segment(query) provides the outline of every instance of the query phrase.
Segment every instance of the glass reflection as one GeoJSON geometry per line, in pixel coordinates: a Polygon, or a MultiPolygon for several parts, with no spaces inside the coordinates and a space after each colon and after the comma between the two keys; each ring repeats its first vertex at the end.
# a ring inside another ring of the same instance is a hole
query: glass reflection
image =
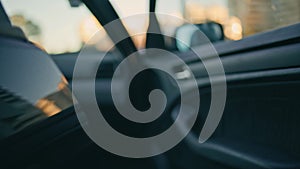
{"type": "Polygon", "coordinates": [[[45,97],[38,100],[35,105],[32,104],[25,99],[10,91],[0,86],[0,139],[4,138],[25,128],[35,123],[45,119],[56,114],[69,107],[72,106],[72,100],[71,93],[67,85],[66,80],[62,77],[60,82],[57,86],[57,91],[50,94],[45,97]]]}
{"type": "Polygon", "coordinates": [[[35,105],[35,106],[43,112],[48,117],[56,114],[69,107],[73,105],[71,93],[67,85],[67,82],[64,77],[62,77],[60,82],[57,87],[58,90],[41,99],[39,99],[35,105]]]}

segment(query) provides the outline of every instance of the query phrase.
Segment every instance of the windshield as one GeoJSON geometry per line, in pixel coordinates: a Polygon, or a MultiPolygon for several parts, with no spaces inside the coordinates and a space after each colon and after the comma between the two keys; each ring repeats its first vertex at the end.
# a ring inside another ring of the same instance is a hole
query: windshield
{"type": "MultiPolygon", "coordinates": [[[[181,17],[191,23],[196,24],[205,23],[209,21],[213,21],[222,25],[226,39],[231,40],[239,40],[245,37],[272,29],[289,25],[300,22],[300,1],[296,0],[220,0],[157,0],[156,12],[171,15],[178,17],[181,17]]],[[[112,3],[121,17],[124,17],[140,13],[148,12],[148,8],[149,0],[129,0],[125,1],[121,0],[111,0],[112,3]]],[[[162,17],[158,17],[162,31],[174,33],[176,27],[179,27],[181,23],[175,23],[162,17]]],[[[126,23],[130,25],[134,23],[126,23]]]]}
{"type": "MultiPolygon", "coordinates": [[[[12,24],[21,27],[21,28],[29,39],[40,46],[42,46],[48,53],[53,54],[79,51],[82,46],[83,41],[86,35],[86,31],[81,28],[85,23],[89,21],[92,15],[88,9],[83,5],[76,8],[72,8],[67,0],[28,0],[24,1],[20,0],[1,0],[2,3],[5,9],[11,20],[12,24]]],[[[94,29],[90,30],[93,33],[94,29]]]]}
{"type": "MultiPolygon", "coordinates": [[[[221,25],[223,29],[224,40],[239,40],[245,37],[277,28],[300,22],[300,0],[157,0],[156,11],[158,13],[170,15],[182,18],[191,23],[197,25],[213,21],[221,25]]],[[[18,0],[1,0],[13,24],[21,27],[29,39],[35,43],[43,47],[48,53],[53,54],[73,52],[79,51],[82,47],[97,31],[102,27],[83,3],[78,7],[72,8],[67,0],[28,0],[24,1],[18,0]]],[[[118,14],[122,18],[138,14],[143,14],[149,12],[149,0],[110,0],[118,14]]],[[[183,22],[175,22],[158,14],[158,20],[162,31],[168,35],[174,36],[177,29],[182,27],[183,22]]],[[[146,17],[137,19],[124,21],[124,24],[130,34],[137,32],[146,31],[148,26],[148,18],[146,17]]],[[[98,36],[97,40],[91,43],[99,50],[104,51],[108,50],[112,42],[104,30],[98,36]]],[[[133,36],[133,40],[137,48],[145,48],[146,35],[133,36]]],[[[187,34],[186,36],[192,36],[187,34]]]]}

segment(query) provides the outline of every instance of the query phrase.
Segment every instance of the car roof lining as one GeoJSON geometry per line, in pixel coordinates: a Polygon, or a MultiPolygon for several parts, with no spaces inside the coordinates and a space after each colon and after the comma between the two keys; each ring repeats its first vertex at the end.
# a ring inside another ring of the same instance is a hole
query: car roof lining
{"type": "Polygon", "coordinates": [[[2,26],[8,27],[6,26],[11,26],[11,22],[10,22],[9,18],[6,13],[0,0],[0,28],[2,28],[2,26]]]}

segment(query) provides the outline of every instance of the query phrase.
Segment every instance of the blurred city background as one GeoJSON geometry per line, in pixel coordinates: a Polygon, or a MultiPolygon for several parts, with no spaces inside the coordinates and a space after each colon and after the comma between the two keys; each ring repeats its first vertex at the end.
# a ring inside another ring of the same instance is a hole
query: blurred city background
{"type": "MultiPolygon", "coordinates": [[[[157,13],[161,13],[183,18],[191,23],[197,24],[212,21],[219,23],[223,26],[226,40],[239,40],[245,37],[272,29],[296,23],[300,21],[300,0],[157,0],[157,13]]],[[[55,54],[79,51],[84,44],[101,28],[101,26],[86,7],[82,4],[80,7],[72,8],[67,0],[1,0],[14,25],[21,27],[29,39],[33,42],[44,48],[48,53],[55,54]]],[[[137,14],[147,13],[148,9],[149,0],[110,0],[120,17],[125,17],[137,14]]],[[[131,35],[137,32],[146,31],[148,26],[148,17],[134,17],[123,23],[131,35]]],[[[178,22],[178,20],[171,20],[166,17],[157,15],[162,31],[169,35],[173,36],[177,28],[181,26],[185,22],[178,22]]],[[[103,29],[98,35],[96,40],[90,43],[100,50],[106,51],[112,43],[103,29]]],[[[146,35],[140,35],[133,38],[135,43],[138,48],[144,48],[146,35]]]]}

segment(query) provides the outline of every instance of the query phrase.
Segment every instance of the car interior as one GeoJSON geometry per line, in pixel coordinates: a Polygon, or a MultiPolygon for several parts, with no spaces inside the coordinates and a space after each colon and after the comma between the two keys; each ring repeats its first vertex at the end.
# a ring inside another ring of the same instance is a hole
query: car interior
{"type": "MultiPolygon", "coordinates": [[[[72,97],[72,88],[73,74],[79,53],[48,54],[44,49],[29,40],[21,29],[12,24],[2,4],[0,3],[0,120],[0,154],[1,168],[23,168],[27,169],[50,168],[150,168],[166,169],[171,168],[186,169],[203,168],[208,169],[249,168],[300,168],[300,113],[299,103],[300,99],[300,23],[298,23],[249,36],[237,41],[225,41],[223,36],[210,32],[213,28],[223,30],[221,25],[212,23],[195,25],[208,36],[223,65],[226,77],[227,93],[225,107],[221,120],[214,133],[206,142],[199,144],[198,138],[207,118],[211,103],[211,79],[217,79],[221,75],[217,73],[208,76],[204,61],[195,59],[195,54],[191,51],[171,51],[164,42],[165,36],[147,33],[146,48],[157,48],[164,49],[174,52],[186,63],[196,79],[201,100],[201,104],[196,122],[188,135],[178,144],[173,148],[159,155],[146,158],[129,158],[110,153],[94,143],[84,131],[75,112],[72,97]],[[41,109],[47,104],[49,109],[41,109]]],[[[173,82],[163,74],[154,70],[141,73],[129,92],[132,96],[131,100],[137,109],[143,110],[150,106],[146,100],[150,91],[157,88],[161,89],[169,96],[166,110],[160,118],[148,124],[140,124],[129,121],[120,115],[114,106],[111,94],[111,80],[115,69],[125,57],[138,50],[130,37],[116,44],[116,49],[122,54],[117,56],[115,52],[107,52],[94,80],[97,101],[105,119],[119,131],[127,135],[139,137],[147,137],[162,132],[172,124],[178,110],[178,87],[169,84],[173,82]]],[[[108,0],[103,1],[91,0],[82,0],[77,3],[84,3],[102,26],[119,18],[118,14],[108,0]]],[[[207,44],[202,44],[195,39],[193,43],[205,58],[205,62],[214,65],[216,61],[207,44]]],[[[87,71],[91,68],[98,67],[99,63],[94,55],[100,54],[95,51],[83,59],[89,64],[87,71]]],[[[111,30],[105,30],[114,43],[114,31],[128,33],[122,22],[118,21],[118,26],[111,30]]],[[[150,15],[151,29],[161,31],[156,17],[150,15]]],[[[181,64],[169,64],[165,64],[176,73],[185,70],[181,64]]],[[[152,58],[152,63],[160,63],[165,56],[158,54],[152,58]]],[[[156,0],[150,0],[149,12],[155,12],[156,0]]],[[[77,83],[85,83],[89,75],[78,78],[77,83]]],[[[76,1],[72,1],[71,5],[76,6],[76,1]]],[[[191,37],[196,37],[197,32],[191,37]]]]}

